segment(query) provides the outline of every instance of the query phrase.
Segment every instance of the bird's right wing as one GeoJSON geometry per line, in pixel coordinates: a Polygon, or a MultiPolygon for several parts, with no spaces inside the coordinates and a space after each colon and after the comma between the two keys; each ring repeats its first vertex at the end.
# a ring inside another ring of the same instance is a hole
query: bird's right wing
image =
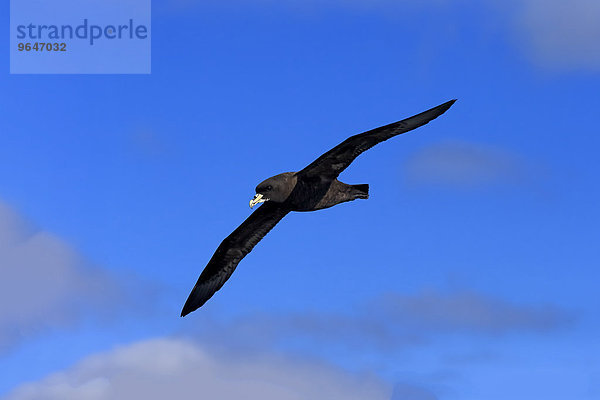
{"type": "Polygon", "coordinates": [[[406,119],[364,132],[350,137],[332,149],[322,155],[298,173],[299,175],[310,176],[317,176],[331,179],[335,179],[343,170],[347,168],[357,156],[379,143],[389,139],[395,136],[412,130],[426,124],[439,116],[448,110],[456,100],[452,100],[438,106],[406,119]]]}
{"type": "Polygon", "coordinates": [[[255,211],[235,230],[221,243],[200,276],[189,296],[183,308],[181,316],[186,315],[200,307],[218,291],[229,278],[239,263],[268,232],[288,213],[289,209],[277,203],[266,202],[255,211]]]}

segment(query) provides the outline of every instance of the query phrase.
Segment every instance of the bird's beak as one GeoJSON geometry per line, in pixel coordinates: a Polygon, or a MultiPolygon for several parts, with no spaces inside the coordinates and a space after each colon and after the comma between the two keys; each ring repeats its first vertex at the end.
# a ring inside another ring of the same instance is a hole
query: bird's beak
{"type": "Polygon", "coordinates": [[[267,198],[264,198],[262,194],[256,194],[249,204],[251,208],[260,203],[264,202],[268,200],[267,198]]]}

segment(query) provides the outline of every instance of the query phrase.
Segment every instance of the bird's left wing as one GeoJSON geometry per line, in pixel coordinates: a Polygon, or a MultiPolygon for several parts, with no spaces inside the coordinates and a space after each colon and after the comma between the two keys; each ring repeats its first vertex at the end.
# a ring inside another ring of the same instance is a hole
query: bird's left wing
{"type": "Polygon", "coordinates": [[[200,307],[218,291],[229,278],[239,263],[270,230],[291,210],[277,203],[266,202],[255,211],[221,243],[200,276],[196,284],[192,290],[183,308],[181,316],[186,315],[200,307]]]}
{"type": "Polygon", "coordinates": [[[364,132],[350,137],[338,145],[322,155],[302,170],[298,172],[298,175],[311,176],[318,176],[323,178],[334,179],[346,168],[347,168],[357,156],[379,143],[389,139],[395,136],[412,130],[426,124],[439,116],[445,112],[453,105],[456,100],[452,100],[406,119],[364,132]]]}

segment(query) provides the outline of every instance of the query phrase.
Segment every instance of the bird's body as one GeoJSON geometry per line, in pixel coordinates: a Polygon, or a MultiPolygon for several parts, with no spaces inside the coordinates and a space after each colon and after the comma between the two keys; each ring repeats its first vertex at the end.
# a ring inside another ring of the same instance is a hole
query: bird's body
{"type": "Polygon", "coordinates": [[[314,210],[318,210],[328,208],[341,203],[359,199],[368,199],[368,184],[350,185],[339,181],[336,178],[330,185],[326,193],[316,205],[314,210]]]}
{"type": "Polygon", "coordinates": [[[184,316],[202,306],[229,278],[239,263],[266,234],[286,215],[292,211],[304,212],[325,209],[344,202],[368,198],[368,184],[351,185],[341,182],[337,178],[342,171],[349,166],[356,157],[373,146],[392,137],[419,127],[438,117],[450,108],[455,101],[453,100],[401,121],[377,128],[351,137],[318,158],[301,171],[278,174],[260,183],[256,188],[256,194],[250,203],[251,207],[259,203],[264,203],[221,243],[200,276],[185,304],[181,315],[184,316]]]}
{"type": "Polygon", "coordinates": [[[329,181],[322,181],[315,179],[302,177],[304,176],[294,175],[296,182],[292,191],[286,202],[291,211],[305,212],[318,210],[328,208],[341,203],[354,200],[358,198],[368,198],[368,185],[351,185],[343,183],[336,179],[329,181]]]}

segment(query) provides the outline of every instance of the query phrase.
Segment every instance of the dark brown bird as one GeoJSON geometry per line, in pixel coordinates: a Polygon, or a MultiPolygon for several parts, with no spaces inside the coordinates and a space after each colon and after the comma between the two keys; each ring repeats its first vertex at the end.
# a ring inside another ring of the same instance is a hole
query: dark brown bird
{"type": "Polygon", "coordinates": [[[256,194],[250,202],[250,208],[259,203],[264,203],[255,211],[221,243],[198,279],[183,308],[181,317],[199,308],[219,290],[232,274],[239,263],[270,230],[290,211],[314,211],[357,199],[368,199],[368,184],[350,185],[337,180],[338,175],[351,164],[358,155],[381,142],[424,125],[447,111],[457,100],[452,100],[431,109],[406,119],[352,136],[322,155],[299,172],[288,172],[276,175],[265,180],[256,187],[256,194]]]}

